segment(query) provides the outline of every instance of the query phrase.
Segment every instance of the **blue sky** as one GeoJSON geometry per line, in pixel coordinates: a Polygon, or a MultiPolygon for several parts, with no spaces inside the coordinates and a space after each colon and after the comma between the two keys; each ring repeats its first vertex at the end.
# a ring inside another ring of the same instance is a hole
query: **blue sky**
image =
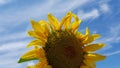
{"type": "Polygon", "coordinates": [[[17,62],[20,56],[28,50],[30,50],[25,46],[33,39],[27,36],[27,31],[31,29],[31,25],[29,21],[32,19],[37,21],[41,19],[47,20],[47,14],[50,13],[54,14],[59,20],[69,11],[71,11],[79,16],[79,18],[83,20],[83,21],[79,29],[79,31],[83,32],[84,33],[85,28],[88,27],[91,31],[91,33],[98,33],[102,35],[102,37],[94,42],[101,42],[106,44],[106,47],[98,51],[97,52],[101,54],[107,55],[107,56],[106,60],[99,62],[97,62],[97,68],[120,68],[120,58],[119,60],[120,54],[120,45],[119,47],[120,41],[120,4],[120,0],[33,0],[0,0],[0,62],[0,68],[25,68],[28,64],[32,65],[33,63],[33,62],[18,64],[17,62]]]}

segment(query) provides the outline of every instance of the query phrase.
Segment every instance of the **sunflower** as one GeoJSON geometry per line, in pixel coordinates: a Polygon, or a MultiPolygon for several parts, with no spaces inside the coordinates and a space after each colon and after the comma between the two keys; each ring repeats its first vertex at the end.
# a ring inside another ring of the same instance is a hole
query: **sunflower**
{"type": "Polygon", "coordinates": [[[31,20],[31,25],[32,23],[33,30],[28,31],[29,36],[30,36],[36,39],[32,41],[28,44],[27,48],[32,47],[33,47],[33,49],[27,52],[22,56],[18,62],[20,63],[32,60],[38,60],[38,63],[32,66],[28,66],[27,68],[96,68],[96,64],[94,64],[98,61],[104,60],[106,56],[105,56],[95,53],[95,51],[100,49],[106,45],[102,43],[92,43],[92,42],[100,37],[100,35],[98,34],[90,34],[90,32],[88,28],[86,28],[86,32],[85,34],[81,34],[83,33],[77,31],[81,22],[77,16],[71,12],[68,12],[65,17],[63,17],[61,21],[57,21],[59,20],[51,14],[48,14],[48,21],[42,20],[41,20],[37,22],[33,20],[31,20]]]}

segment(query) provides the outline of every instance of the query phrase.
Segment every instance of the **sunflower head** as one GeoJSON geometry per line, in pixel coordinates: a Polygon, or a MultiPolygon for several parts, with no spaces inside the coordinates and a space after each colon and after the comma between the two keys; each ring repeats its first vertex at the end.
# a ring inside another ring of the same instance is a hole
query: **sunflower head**
{"type": "Polygon", "coordinates": [[[90,32],[88,28],[86,28],[86,32],[85,34],[81,34],[83,33],[77,31],[79,26],[81,22],[77,16],[71,12],[68,12],[65,17],[63,17],[61,21],[58,21],[56,17],[55,18],[52,14],[48,14],[48,21],[42,20],[41,20],[37,22],[33,20],[31,20],[31,25],[32,23],[33,30],[28,31],[29,36],[30,36],[36,39],[32,41],[28,44],[27,48],[28,47],[32,47],[33,46],[34,48],[26,53],[20,58],[19,63],[28,61],[33,60],[38,60],[40,61],[36,64],[32,66],[28,66],[28,68],[96,68],[96,62],[105,59],[105,56],[95,53],[95,51],[100,49],[105,46],[104,45],[103,43],[97,43],[93,44],[92,42],[101,36],[98,34],[90,34],[90,32]],[[72,20],[73,17],[74,19],[74,21],[70,21],[72,20]]]}

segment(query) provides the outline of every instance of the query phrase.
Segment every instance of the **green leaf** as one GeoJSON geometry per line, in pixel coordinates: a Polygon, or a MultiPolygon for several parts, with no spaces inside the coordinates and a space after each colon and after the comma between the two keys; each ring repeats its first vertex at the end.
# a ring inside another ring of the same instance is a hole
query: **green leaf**
{"type": "Polygon", "coordinates": [[[20,58],[21,59],[17,62],[20,63],[25,62],[33,60],[38,60],[38,58],[30,58],[26,59],[20,58]]]}

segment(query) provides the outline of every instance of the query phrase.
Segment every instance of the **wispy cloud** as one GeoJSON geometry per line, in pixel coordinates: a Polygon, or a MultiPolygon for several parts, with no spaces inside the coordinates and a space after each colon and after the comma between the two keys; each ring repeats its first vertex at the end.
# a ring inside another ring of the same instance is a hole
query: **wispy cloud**
{"type": "MultiPolygon", "coordinates": [[[[108,29],[109,32],[107,33],[108,35],[103,38],[100,39],[94,42],[102,42],[106,44],[106,45],[107,46],[100,51],[105,51],[113,48],[115,45],[112,44],[116,43],[120,43],[120,31],[119,33],[120,28],[120,24],[119,24],[116,26],[117,25],[109,27],[109,31],[108,29]]],[[[118,54],[118,51],[117,52],[118,54]]],[[[116,53],[116,52],[115,51],[115,53],[116,53]]],[[[111,53],[110,52],[110,54],[111,54],[111,53]]]]}
{"type": "Polygon", "coordinates": [[[100,4],[100,11],[102,11],[104,13],[108,12],[109,10],[110,12],[110,8],[108,4],[104,3],[105,4],[100,4]]]}
{"type": "Polygon", "coordinates": [[[1,36],[2,40],[1,38],[0,43],[3,42],[7,43],[8,41],[12,41],[10,42],[15,41],[22,39],[28,38],[27,34],[27,30],[26,32],[24,31],[21,32],[11,33],[8,35],[9,34],[5,34],[1,36]]]}
{"type": "Polygon", "coordinates": [[[85,19],[89,19],[92,18],[90,19],[98,17],[100,14],[98,10],[96,9],[94,9],[92,10],[91,11],[86,13],[83,11],[79,11],[77,15],[83,20],[85,19]]]}
{"type": "Polygon", "coordinates": [[[64,13],[75,8],[76,7],[77,7],[86,3],[90,1],[88,0],[81,0],[81,2],[78,2],[78,0],[71,1],[67,1],[59,3],[58,1],[50,0],[52,1],[47,1],[41,4],[39,4],[33,5],[28,7],[24,6],[25,9],[21,9],[15,10],[15,8],[14,7],[9,10],[6,10],[8,11],[1,14],[0,15],[0,22],[4,22],[8,24],[6,24],[0,23],[2,25],[9,25],[11,22],[15,24],[19,24],[14,22],[22,22],[28,20],[32,18],[37,18],[42,16],[48,13],[48,12],[55,13],[57,12],[57,14],[62,13],[64,13]]]}
{"type": "Polygon", "coordinates": [[[116,51],[109,53],[105,54],[105,55],[110,56],[118,54],[120,54],[120,51],[116,51]]]}
{"type": "Polygon", "coordinates": [[[107,43],[116,43],[120,41],[120,31],[119,33],[120,28],[120,24],[116,25],[114,25],[109,28],[109,32],[110,31],[108,36],[104,38],[107,40],[103,40],[107,43]]]}
{"type": "Polygon", "coordinates": [[[2,62],[0,63],[0,67],[3,68],[8,68],[8,66],[11,68],[22,68],[22,63],[21,65],[17,63],[18,60],[23,53],[24,52],[28,49],[25,49],[26,46],[28,42],[26,41],[16,41],[18,42],[14,42],[6,43],[0,46],[0,56],[1,54],[0,59],[2,62]]]}
{"type": "Polygon", "coordinates": [[[0,5],[2,5],[7,3],[11,1],[12,0],[0,0],[0,5]]]}
{"type": "MultiPolygon", "coordinates": [[[[18,9],[17,7],[17,9],[13,7],[10,9],[4,9],[6,10],[2,13],[0,13],[0,32],[4,32],[6,30],[10,31],[8,30],[10,29],[5,29],[9,27],[10,28],[23,24],[22,22],[27,22],[31,19],[33,19],[37,20],[43,18],[41,19],[45,19],[47,18],[43,16],[45,16],[50,12],[54,14],[55,16],[59,17],[63,16],[66,12],[75,10],[76,8],[81,7],[86,4],[87,4],[92,1],[90,0],[70,0],[72,1],[68,0],[64,1],[64,2],[60,0],[48,0],[50,1],[46,1],[40,4],[36,3],[38,4],[26,6],[21,6],[25,8],[20,8],[18,9]],[[10,26],[11,25],[13,26],[10,26]]],[[[1,59],[2,63],[0,63],[0,68],[8,68],[9,65],[9,68],[23,68],[22,65],[17,64],[17,61],[20,56],[21,55],[26,51],[25,48],[28,43],[28,41],[23,41],[25,40],[19,41],[19,39],[27,38],[27,36],[26,31],[21,32],[19,31],[16,33],[11,33],[3,35],[0,34],[2,39],[0,41],[1,43],[4,42],[7,42],[6,43],[0,45],[0,54],[3,56],[0,56],[0,61],[1,59]],[[5,41],[10,41],[8,42],[5,41]],[[5,58],[7,59],[4,59],[5,58]]],[[[106,8],[104,7],[100,7],[102,8],[95,8],[93,9],[89,12],[85,12],[85,10],[80,10],[80,12],[78,12],[78,16],[79,14],[82,19],[96,18],[99,17],[101,13],[100,14],[100,9],[104,11],[108,11],[108,10],[107,6],[106,8]]],[[[0,0],[0,4],[4,4],[9,2],[10,1],[12,0],[0,0]]],[[[22,26],[18,27],[21,28],[21,27],[22,26]]],[[[32,63],[29,64],[32,65],[32,63]]],[[[102,5],[105,6],[107,5],[102,5]]],[[[114,37],[116,37],[115,35],[114,37]]],[[[119,37],[118,39],[120,39],[119,37]]],[[[117,28],[116,29],[117,31],[117,28]]]]}
{"type": "Polygon", "coordinates": [[[25,42],[21,41],[23,42],[19,41],[17,42],[13,42],[7,43],[0,45],[0,53],[7,51],[11,51],[19,49],[18,50],[21,48],[23,48],[27,45],[24,45],[28,43],[26,42],[25,42]]]}

